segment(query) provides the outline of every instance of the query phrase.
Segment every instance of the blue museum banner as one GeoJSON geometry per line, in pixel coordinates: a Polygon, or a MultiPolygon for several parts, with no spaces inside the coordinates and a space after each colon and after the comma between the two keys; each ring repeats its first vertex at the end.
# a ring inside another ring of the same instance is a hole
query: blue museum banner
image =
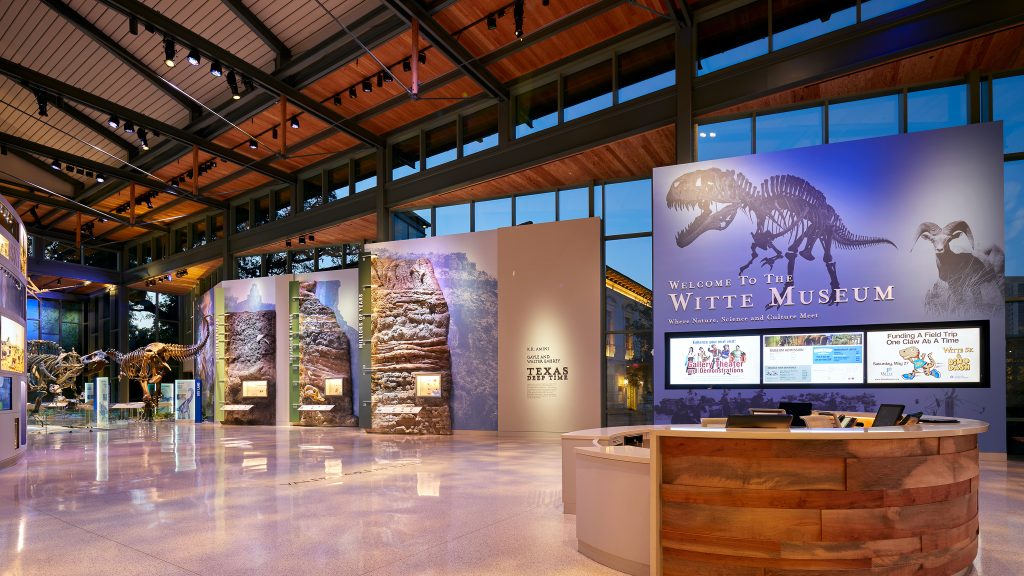
{"type": "Polygon", "coordinates": [[[655,410],[657,423],[697,421],[701,416],[720,416],[787,400],[812,401],[816,409],[871,411],[881,402],[902,403],[910,411],[987,420],[993,427],[982,439],[984,450],[1005,452],[1005,345],[1002,127],[991,123],[656,168],[653,183],[655,362],[655,410]]]}

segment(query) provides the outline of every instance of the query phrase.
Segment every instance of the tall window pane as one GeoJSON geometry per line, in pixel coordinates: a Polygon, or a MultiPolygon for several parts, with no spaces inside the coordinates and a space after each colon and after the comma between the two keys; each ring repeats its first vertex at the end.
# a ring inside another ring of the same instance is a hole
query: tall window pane
{"type": "Polygon", "coordinates": [[[957,85],[932,89],[909,92],[907,96],[907,122],[908,132],[912,132],[964,125],[967,123],[967,85],[957,85]]]}
{"type": "Polygon", "coordinates": [[[354,191],[358,193],[373,188],[377,187],[377,177],[376,173],[377,169],[376,155],[370,155],[365,157],[355,160],[354,167],[354,191]]]}
{"type": "Polygon", "coordinates": [[[431,233],[430,230],[433,225],[431,211],[428,207],[427,209],[413,210],[413,212],[424,222],[420,222],[423,226],[424,235],[428,237],[431,233]]]}
{"type": "Polygon", "coordinates": [[[238,279],[256,278],[261,275],[261,256],[257,255],[245,256],[236,258],[236,267],[237,275],[238,279]]]}
{"type": "Polygon", "coordinates": [[[822,144],[822,107],[816,107],[807,109],[797,110],[761,116],[756,117],[756,152],[760,153],[822,144]]]}
{"type": "Polygon", "coordinates": [[[558,120],[558,87],[557,82],[551,82],[515,97],[515,136],[519,138],[556,125],[558,120]]]}
{"type": "Polygon", "coordinates": [[[608,107],[612,106],[612,64],[611,59],[589,67],[585,69],[565,76],[563,82],[564,88],[563,117],[564,121],[569,121],[608,107]]]}
{"type": "Polygon", "coordinates": [[[611,235],[650,232],[652,228],[652,185],[651,180],[643,180],[606,184],[604,188],[605,218],[605,235],[611,235]]]}
{"type": "Polygon", "coordinates": [[[456,159],[457,155],[456,128],[456,122],[451,122],[444,125],[425,131],[425,168],[429,169],[456,159]]]}
{"type": "Polygon", "coordinates": [[[396,180],[417,172],[420,170],[420,155],[419,136],[418,134],[399,142],[393,144],[391,148],[392,158],[392,179],[396,180]]]}
{"type": "Polygon", "coordinates": [[[993,119],[1004,121],[1004,152],[1008,153],[1024,151],[1024,75],[996,79],[992,81],[993,119]]]}
{"type": "Polygon", "coordinates": [[[298,250],[291,252],[291,273],[304,273],[313,272],[315,269],[315,265],[314,250],[311,249],[307,250],[298,250]]]}
{"type": "Polygon", "coordinates": [[[349,184],[350,182],[348,170],[348,163],[345,163],[340,166],[335,167],[328,170],[328,184],[327,201],[330,202],[340,199],[349,195],[349,184]]]}
{"type": "Polygon", "coordinates": [[[235,206],[234,211],[235,228],[237,232],[240,232],[249,229],[249,209],[248,202],[243,203],[235,206]]]}
{"type": "Polygon", "coordinates": [[[605,256],[606,266],[610,267],[648,289],[652,288],[652,237],[642,237],[626,239],[605,241],[605,256]]]}
{"type": "Polygon", "coordinates": [[[322,174],[318,173],[303,180],[301,185],[302,189],[302,207],[304,211],[319,206],[323,203],[323,189],[322,174]]]}
{"type": "Polygon", "coordinates": [[[292,213],[291,204],[291,191],[288,187],[277,191],[275,194],[276,202],[276,219],[280,219],[288,216],[292,213]]]}
{"type": "Polygon", "coordinates": [[[703,125],[698,126],[697,154],[699,160],[708,160],[743,155],[751,153],[752,121],[749,117],[740,119],[703,125]]]}
{"type": "Polygon", "coordinates": [[[733,10],[699,23],[697,27],[697,76],[703,75],[767,53],[768,49],[769,16],[770,6],[769,0],[759,0],[741,8],[733,10]]]}
{"type": "Polygon", "coordinates": [[[772,23],[773,29],[773,49],[777,50],[856,23],[856,0],[842,0],[827,2],[819,0],[777,0],[773,3],[774,11],[772,23]]]}
{"type": "Polygon", "coordinates": [[[922,2],[924,0],[862,0],[861,7],[861,21],[865,20],[911,5],[922,2]]]}
{"type": "Polygon", "coordinates": [[[204,245],[208,242],[207,231],[207,224],[206,219],[191,223],[192,239],[192,246],[193,248],[204,245]]]}
{"type": "Polygon", "coordinates": [[[1006,257],[1005,264],[1005,276],[1024,276],[1024,161],[1006,162],[1004,168],[1004,205],[1006,257]]]}
{"type": "Polygon", "coordinates": [[[222,213],[219,213],[212,218],[212,225],[211,240],[224,239],[224,217],[222,213]]]}
{"type": "Polygon", "coordinates": [[[498,146],[498,133],[499,111],[498,106],[495,105],[467,115],[463,119],[463,157],[495,146],[498,146]]]}
{"type": "Polygon", "coordinates": [[[475,211],[474,217],[475,231],[482,231],[495,229],[510,226],[512,222],[512,198],[502,198],[494,200],[476,202],[474,207],[475,211]]]}
{"type": "Polygon", "coordinates": [[[462,233],[470,231],[470,204],[461,204],[452,206],[439,207],[435,209],[436,219],[435,228],[437,236],[452,234],[462,233]]]}
{"type": "Polygon", "coordinates": [[[343,267],[344,263],[344,255],[342,246],[330,246],[316,249],[317,259],[317,265],[319,270],[324,270],[337,269],[343,267]]]}
{"type": "Polygon", "coordinates": [[[675,85],[675,67],[674,36],[668,36],[649,44],[620,54],[618,58],[619,75],[618,102],[624,102],[649,93],[675,85]]]}
{"type": "Polygon", "coordinates": [[[828,111],[829,121],[829,142],[839,142],[867,138],[893,135],[899,133],[899,104],[897,95],[884,96],[829,105],[828,111]]]}
{"type": "Polygon", "coordinates": [[[266,254],[266,276],[272,276],[285,274],[288,272],[287,267],[287,253],[283,252],[266,254]]]}
{"type": "Polygon", "coordinates": [[[269,194],[255,199],[253,204],[254,208],[254,225],[259,226],[268,223],[271,217],[270,200],[269,194]]]}
{"type": "Polygon", "coordinates": [[[589,217],[589,188],[581,188],[560,190],[558,194],[559,202],[559,220],[569,220],[589,217]]]}
{"type": "Polygon", "coordinates": [[[517,225],[529,222],[537,224],[555,221],[555,192],[542,193],[515,197],[515,222],[517,225]]]}
{"type": "Polygon", "coordinates": [[[176,253],[184,252],[188,248],[187,243],[187,229],[183,227],[174,230],[172,235],[173,241],[173,251],[176,253]]]}

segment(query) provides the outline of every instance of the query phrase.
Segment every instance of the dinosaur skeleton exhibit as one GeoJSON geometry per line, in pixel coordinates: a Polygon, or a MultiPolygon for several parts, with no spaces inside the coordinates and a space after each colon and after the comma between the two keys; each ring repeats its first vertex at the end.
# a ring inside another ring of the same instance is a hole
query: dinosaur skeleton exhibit
{"type": "Polygon", "coordinates": [[[33,391],[61,395],[67,390],[74,392],[73,396],[77,396],[75,389],[77,379],[80,375],[89,376],[99,373],[109,364],[106,353],[101,351],[81,356],[74,350],[66,351],[55,342],[43,340],[32,340],[27,343],[26,365],[29,382],[29,389],[33,391]]]}

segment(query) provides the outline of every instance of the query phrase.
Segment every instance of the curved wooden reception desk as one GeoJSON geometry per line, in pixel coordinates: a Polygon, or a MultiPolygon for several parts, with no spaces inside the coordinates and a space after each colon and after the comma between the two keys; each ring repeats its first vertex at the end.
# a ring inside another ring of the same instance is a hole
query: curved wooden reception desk
{"type": "Polygon", "coordinates": [[[983,421],[963,420],[956,424],[926,424],[903,427],[856,429],[732,429],[680,426],[651,432],[652,482],[652,560],[656,573],[679,575],[792,576],[833,573],[854,576],[952,575],[966,573],[976,555],[978,542],[978,435],[989,428],[983,421]]]}

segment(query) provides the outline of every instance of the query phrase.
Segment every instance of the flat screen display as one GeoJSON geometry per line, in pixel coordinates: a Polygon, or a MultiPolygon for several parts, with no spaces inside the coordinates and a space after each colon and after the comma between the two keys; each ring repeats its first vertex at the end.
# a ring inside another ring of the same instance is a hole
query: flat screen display
{"type": "Polygon", "coordinates": [[[763,338],[763,384],[773,384],[862,384],[864,380],[864,332],[825,332],[786,334],[766,334],[763,338]]]}
{"type": "Polygon", "coordinates": [[[13,381],[12,377],[0,377],[0,411],[5,411],[12,410],[13,381]]]}
{"type": "Polygon", "coordinates": [[[983,384],[983,359],[985,354],[982,328],[977,326],[937,327],[867,331],[866,336],[868,365],[867,370],[867,384],[900,384],[908,387],[945,385],[954,386],[983,384]]]}
{"type": "Polygon", "coordinates": [[[760,337],[756,335],[734,335],[730,336],[693,334],[670,337],[668,349],[669,363],[668,385],[682,387],[728,385],[756,385],[760,383],[761,358],[760,337]]]}

